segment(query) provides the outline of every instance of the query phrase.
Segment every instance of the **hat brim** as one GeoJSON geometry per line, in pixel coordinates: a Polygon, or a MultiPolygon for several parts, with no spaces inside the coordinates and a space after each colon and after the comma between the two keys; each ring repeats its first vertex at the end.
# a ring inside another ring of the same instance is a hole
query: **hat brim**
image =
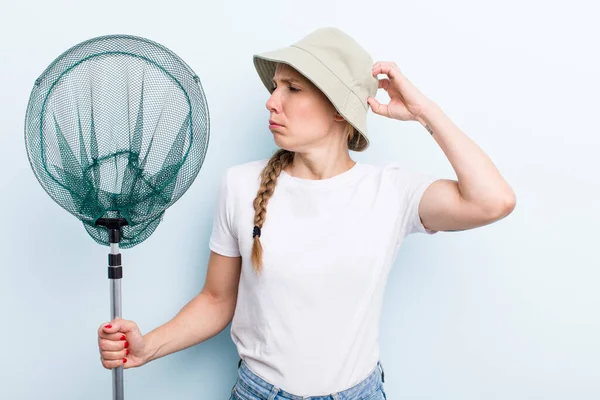
{"type": "Polygon", "coordinates": [[[366,116],[368,109],[368,105],[359,99],[353,91],[349,88],[330,70],[316,58],[306,51],[294,46],[288,47],[269,52],[253,55],[253,62],[261,80],[271,94],[275,89],[272,82],[277,63],[284,63],[295,69],[309,80],[324,93],[338,111],[355,129],[354,139],[349,144],[349,149],[354,151],[361,152],[367,149],[369,145],[366,116]]]}

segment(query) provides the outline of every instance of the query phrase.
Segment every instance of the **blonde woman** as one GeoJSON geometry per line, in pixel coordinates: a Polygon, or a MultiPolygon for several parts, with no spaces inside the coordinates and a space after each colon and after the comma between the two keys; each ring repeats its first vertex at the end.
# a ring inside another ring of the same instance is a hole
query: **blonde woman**
{"type": "Polygon", "coordinates": [[[346,33],[331,27],[315,31],[291,46],[253,57],[257,72],[271,94],[266,104],[270,114],[269,128],[279,149],[271,158],[229,167],[223,176],[209,245],[211,252],[204,289],[170,321],[143,336],[133,321],[118,319],[98,328],[100,353],[104,368],[136,367],[214,337],[231,322],[231,336],[240,356],[238,376],[229,399],[258,400],[336,399],[340,400],[385,399],[383,366],[379,360],[378,327],[386,279],[403,239],[410,234],[471,229],[499,221],[515,208],[515,194],[485,153],[447,118],[438,106],[422,94],[392,62],[373,62],[368,53],[346,33]],[[365,151],[369,145],[366,117],[369,108],[376,114],[403,121],[419,121],[441,148],[456,172],[457,180],[437,179],[390,164],[383,167],[359,163],[351,158],[349,151],[365,151]],[[390,95],[390,104],[380,104],[374,97],[379,87],[390,95]]]}

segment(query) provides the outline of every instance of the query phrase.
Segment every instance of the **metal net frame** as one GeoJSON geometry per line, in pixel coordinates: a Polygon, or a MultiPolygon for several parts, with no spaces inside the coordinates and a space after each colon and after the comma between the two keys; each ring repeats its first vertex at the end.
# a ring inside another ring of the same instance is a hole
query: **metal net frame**
{"type": "Polygon", "coordinates": [[[109,245],[108,230],[95,223],[101,218],[123,218],[128,223],[122,227],[120,246],[124,248],[132,247],[148,238],[160,223],[165,210],[180,198],[196,177],[203,163],[209,142],[209,110],[200,80],[188,65],[169,49],[148,39],[126,35],[108,35],[88,40],[69,49],[52,62],[35,82],[30,98],[25,119],[25,137],[29,160],[36,177],[48,194],[61,206],[82,221],[87,231],[97,243],[109,245]]]}

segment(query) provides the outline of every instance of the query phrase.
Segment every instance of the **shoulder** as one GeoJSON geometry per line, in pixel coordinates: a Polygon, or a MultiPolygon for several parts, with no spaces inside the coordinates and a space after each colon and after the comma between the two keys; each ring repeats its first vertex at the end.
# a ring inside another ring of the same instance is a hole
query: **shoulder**
{"type": "Polygon", "coordinates": [[[382,164],[363,164],[363,166],[368,175],[377,177],[380,180],[385,183],[390,183],[400,188],[405,188],[408,186],[419,185],[425,183],[429,183],[435,179],[432,175],[421,172],[397,162],[389,162],[382,164]]]}
{"type": "Polygon", "coordinates": [[[388,162],[381,164],[369,164],[361,163],[362,171],[363,169],[364,174],[371,176],[377,176],[383,178],[394,178],[400,176],[404,174],[410,174],[413,172],[407,168],[396,162],[388,162]]]}
{"type": "Polygon", "coordinates": [[[259,160],[255,160],[239,164],[233,165],[227,168],[225,172],[226,177],[229,183],[232,185],[240,184],[246,182],[254,182],[258,180],[262,171],[270,159],[261,159],[259,160]]]}
{"type": "Polygon", "coordinates": [[[233,165],[227,167],[222,176],[221,181],[222,190],[227,193],[227,197],[236,198],[242,197],[245,198],[250,195],[255,195],[257,190],[260,185],[260,179],[261,173],[269,160],[267,159],[261,159],[233,165]]]}

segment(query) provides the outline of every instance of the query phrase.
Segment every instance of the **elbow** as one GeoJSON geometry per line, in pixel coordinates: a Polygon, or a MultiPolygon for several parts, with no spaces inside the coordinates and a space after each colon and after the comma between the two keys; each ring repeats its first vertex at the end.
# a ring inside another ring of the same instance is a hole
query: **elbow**
{"type": "Polygon", "coordinates": [[[488,207],[488,215],[490,221],[496,221],[506,217],[511,214],[514,210],[516,206],[516,196],[513,190],[509,190],[508,192],[500,196],[498,196],[493,205],[488,207]]]}
{"type": "Polygon", "coordinates": [[[516,195],[512,189],[503,197],[502,205],[503,203],[502,212],[503,217],[507,216],[513,212],[516,206],[516,195]]]}

